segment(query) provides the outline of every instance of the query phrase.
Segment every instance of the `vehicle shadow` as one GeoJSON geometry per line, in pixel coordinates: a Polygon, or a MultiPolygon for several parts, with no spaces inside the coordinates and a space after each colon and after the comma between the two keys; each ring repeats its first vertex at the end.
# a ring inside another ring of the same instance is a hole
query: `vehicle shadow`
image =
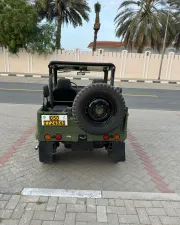
{"type": "Polygon", "coordinates": [[[64,149],[59,149],[57,153],[55,155],[54,153],[53,162],[56,163],[69,163],[73,162],[82,163],[90,163],[90,164],[99,162],[102,163],[113,163],[110,157],[108,157],[108,154],[106,150],[104,149],[96,149],[92,151],[85,151],[81,150],[77,151],[72,151],[68,149],[66,149],[62,148],[64,149]]]}

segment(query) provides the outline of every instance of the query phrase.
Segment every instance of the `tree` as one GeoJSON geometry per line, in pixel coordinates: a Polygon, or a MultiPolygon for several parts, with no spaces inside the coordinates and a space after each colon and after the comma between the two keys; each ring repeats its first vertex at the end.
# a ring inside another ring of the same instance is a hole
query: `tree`
{"type": "MultiPolygon", "coordinates": [[[[165,30],[168,12],[167,9],[161,8],[161,0],[125,0],[119,7],[119,11],[114,20],[116,25],[117,25],[116,30],[116,36],[123,38],[125,47],[133,49],[132,47],[136,48],[138,53],[142,53],[145,46],[149,45],[152,49],[156,49],[160,52],[162,48],[163,40],[165,34],[165,30]]],[[[169,22],[168,27],[168,33],[167,37],[166,46],[168,46],[171,44],[177,33],[174,21],[174,15],[170,12],[169,22]]]]}
{"type": "Polygon", "coordinates": [[[175,41],[174,46],[178,51],[180,48],[180,1],[178,0],[168,0],[168,5],[169,3],[170,8],[172,8],[175,16],[175,20],[174,20],[176,28],[176,33],[177,33],[175,37],[175,41]]]}
{"type": "Polygon", "coordinates": [[[19,48],[25,47],[28,42],[32,39],[31,32],[32,31],[36,28],[37,20],[37,14],[33,7],[27,4],[28,3],[24,0],[5,0],[0,2],[0,45],[5,46],[3,47],[8,47],[10,52],[15,53],[19,52],[19,48]]]}
{"type": "Polygon", "coordinates": [[[97,2],[94,6],[96,16],[95,20],[94,29],[94,39],[93,48],[93,52],[96,51],[96,44],[98,31],[100,30],[100,15],[99,15],[101,10],[101,6],[99,2],[97,2]]]}
{"type": "Polygon", "coordinates": [[[44,23],[46,24],[39,25],[36,30],[34,34],[34,38],[33,38],[32,42],[29,42],[26,47],[28,52],[32,54],[37,53],[40,55],[42,54],[44,55],[51,54],[55,49],[55,36],[54,25],[49,23],[44,23]]]}
{"type": "Polygon", "coordinates": [[[64,24],[69,25],[67,24],[72,24],[74,28],[78,26],[82,26],[83,25],[83,21],[84,19],[87,23],[89,20],[89,15],[90,9],[87,2],[84,0],[36,0],[35,4],[37,9],[39,9],[38,12],[42,19],[46,18],[47,20],[56,22],[56,48],[59,49],[61,48],[61,37],[62,25],[64,24]]]}
{"type": "Polygon", "coordinates": [[[167,2],[169,3],[167,4],[171,4],[169,5],[174,7],[174,9],[179,10],[180,10],[180,1],[178,0],[169,0],[167,2]]]}
{"type": "Polygon", "coordinates": [[[29,51],[35,51],[39,53],[46,53],[47,49],[49,51],[52,46],[53,48],[52,40],[53,40],[50,32],[48,32],[49,29],[53,30],[52,29],[51,25],[40,25],[38,15],[34,7],[26,0],[4,0],[0,2],[0,45],[8,49],[10,53],[17,54],[20,48],[24,48],[29,51]]]}

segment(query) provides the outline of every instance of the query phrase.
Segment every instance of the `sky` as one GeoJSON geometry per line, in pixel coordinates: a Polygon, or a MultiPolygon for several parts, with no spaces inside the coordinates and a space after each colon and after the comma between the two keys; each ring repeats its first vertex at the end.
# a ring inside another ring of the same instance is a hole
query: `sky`
{"type": "MultiPolygon", "coordinates": [[[[63,48],[67,50],[73,50],[77,48],[78,48],[82,50],[88,50],[87,46],[88,47],[89,43],[93,41],[94,36],[94,32],[93,28],[95,20],[94,3],[98,2],[96,0],[86,0],[88,1],[91,8],[90,19],[88,23],[84,21],[82,27],[73,28],[71,25],[66,26],[65,24],[63,28],[62,29],[62,38],[61,43],[63,48]]],[[[98,32],[98,36],[97,41],[120,41],[115,35],[115,29],[116,27],[114,23],[114,19],[117,13],[118,8],[122,1],[120,0],[98,0],[101,5],[100,21],[101,25],[100,31],[98,32]]]]}

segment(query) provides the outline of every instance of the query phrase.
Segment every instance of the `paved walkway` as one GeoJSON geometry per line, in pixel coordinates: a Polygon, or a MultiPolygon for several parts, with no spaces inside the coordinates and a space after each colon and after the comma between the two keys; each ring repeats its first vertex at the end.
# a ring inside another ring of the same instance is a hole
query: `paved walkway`
{"type": "Polygon", "coordinates": [[[40,196],[36,195],[22,195],[21,193],[14,195],[4,194],[0,194],[0,224],[3,225],[120,225],[124,224],[129,225],[180,225],[180,195],[174,194],[131,193],[109,192],[102,192],[101,195],[95,198],[89,197],[84,198],[84,193],[78,193],[79,197],[68,196],[67,198],[60,195],[62,197],[53,197],[53,190],[50,197],[45,194],[40,196]]]}
{"type": "Polygon", "coordinates": [[[40,106],[28,105],[18,105],[0,104],[1,111],[0,124],[1,143],[0,144],[0,192],[4,190],[8,190],[12,187],[17,188],[20,192],[24,187],[35,188],[51,188],[91,190],[96,190],[140,192],[171,192],[180,193],[180,178],[179,174],[180,168],[180,150],[179,152],[180,140],[179,136],[180,130],[180,112],[174,112],[138,110],[130,110],[130,114],[128,126],[128,138],[126,141],[126,162],[115,164],[109,159],[105,150],[99,149],[93,152],[75,152],[69,151],[62,146],[59,149],[53,164],[49,165],[39,163],[38,158],[38,151],[33,150],[36,144],[35,134],[36,111],[40,106]]]}

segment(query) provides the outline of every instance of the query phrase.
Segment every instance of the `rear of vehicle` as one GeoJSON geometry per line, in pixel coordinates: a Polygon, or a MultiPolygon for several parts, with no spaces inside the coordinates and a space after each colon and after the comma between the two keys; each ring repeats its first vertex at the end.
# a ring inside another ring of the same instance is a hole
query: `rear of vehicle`
{"type": "MultiPolygon", "coordinates": [[[[40,162],[52,162],[54,153],[55,153],[59,144],[63,144],[65,148],[69,148],[74,151],[81,150],[91,151],[97,148],[104,148],[108,151],[108,155],[116,162],[125,161],[125,141],[127,137],[128,107],[127,109],[124,99],[120,90],[114,87],[114,76],[115,68],[113,64],[101,64],[93,63],[95,69],[99,66],[104,72],[106,68],[111,71],[111,75],[110,84],[107,84],[107,72],[104,73],[104,79],[81,88],[77,87],[73,89],[70,85],[70,81],[67,79],[57,81],[57,70],[53,73],[50,69],[49,90],[50,90],[49,101],[47,99],[47,104],[42,106],[37,113],[37,123],[36,138],[39,142],[39,158],[40,162]],[[51,73],[55,75],[55,85],[53,84],[51,73]],[[76,90],[74,95],[74,89],[76,90]]],[[[62,63],[64,69],[64,64],[70,64],[70,69],[74,68],[74,64],[77,71],[82,71],[82,64],[85,71],[92,67],[91,63],[62,63]]],[[[57,63],[55,63],[50,65],[58,64],[57,63]]]]}

